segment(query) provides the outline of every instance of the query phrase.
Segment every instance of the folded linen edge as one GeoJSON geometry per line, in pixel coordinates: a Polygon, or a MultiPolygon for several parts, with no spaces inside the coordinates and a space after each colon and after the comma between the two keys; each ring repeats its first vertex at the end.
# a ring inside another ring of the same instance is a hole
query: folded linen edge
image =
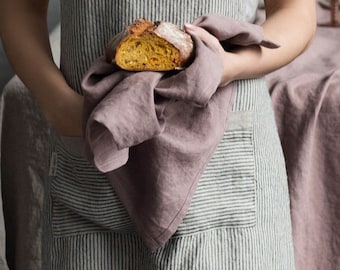
{"type": "Polygon", "coordinates": [[[95,165],[102,173],[106,173],[112,171],[121,167],[127,163],[129,156],[129,149],[127,148],[121,150],[114,155],[109,158],[107,158],[105,162],[100,161],[100,156],[96,155],[94,156],[93,160],[95,165]]]}
{"type": "Polygon", "coordinates": [[[262,39],[259,44],[259,45],[269,49],[275,49],[280,48],[280,45],[270,40],[265,38],[263,27],[259,25],[255,24],[255,26],[258,26],[260,30],[259,30],[262,34],[262,39]]]}
{"type": "MultiPolygon", "coordinates": [[[[92,140],[88,140],[90,149],[93,154],[93,162],[97,169],[103,173],[108,173],[106,172],[112,171],[126,164],[128,160],[129,156],[129,148],[119,149],[118,148],[114,149],[109,147],[103,147],[102,140],[103,142],[103,137],[107,136],[107,134],[100,134],[92,140]]],[[[96,136],[94,133],[92,136],[96,136]]],[[[86,132],[89,134],[91,132],[86,132]]],[[[87,135],[90,136],[92,135],[87,135]]]]}
{"type": "Polygon", "coordinates": [[[269,49],[276,49],[280,47],[281,46],[269,40],[263,39],[260,44],[260,45],[265,47],[269,49]]]}
{"type": "MultiPolygon", "coordinates": [[[[165,228],[157,237],[153,237],[149,233],[147,239],[144,239],[147,245],[151,252],[154,252],[159,248],[163,247],[170,238],[173,235],[179,224],[178,225],[176,221],[181,221],[184,217],[186,213],[186,211],[183,213],[182,209],[190,204],[189,198],[191,197],[190,194],[194,192],[195,188],[194,184],[197,183],[197,178],[199,178],[202,172],[206,166],[210,159],[209,157],[206,162],[202,166],[192,182],[189,190],[186,196],[185,200],[175,216],[169,224],[167,228],[165,228]]],[[[209,156],[213,155],[214,151],[217,146],[217,143],[216,146],[211,152],[209,156]]],[[[142,230],[144,230],[145,231],[143,227],[142,230]]]]}

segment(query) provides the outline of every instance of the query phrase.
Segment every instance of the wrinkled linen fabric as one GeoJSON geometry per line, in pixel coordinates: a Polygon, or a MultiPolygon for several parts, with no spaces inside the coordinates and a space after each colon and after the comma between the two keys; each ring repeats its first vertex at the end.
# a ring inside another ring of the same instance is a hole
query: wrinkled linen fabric
{"type": "Polygon", "coordinates": [[[290,193],[294,245],[296,254],[297,269],[322,269],[333,270],[340,268],[340,198],[340,172],[339,168],[340,156],[340,122],[339,118],[340,112],[340,70],[326,74],[305,74],[290,79],[284,83],[275,84],[271,89],[273,104],[275,108],[277,123],[286,161],[290,193]]]}
{"type": "MultiPolygon", "coordinates": [[[[182,220],[188,208],[198,182],[205,168],[225,130],[236,87],[234,83],[222,87],[218,87],[223,70],[223,65],[217,52],[193,36],[195,47],[195,57],[191,65],[179,72],[130,72],[121,70],[105,62],[103,57],[96,60],[85,75],[82,84],[84,95],[84,109],[83,120],[85,155],[98,169],[106,174],[115,191],[126,208],[140,235],[152,251],[164,245],[173,234],[182,220]]],[[[200,16],[193,23],[204,28],[214,35],[226,49],[236,45],[246,45],[256,44],[274,48],[278,46],[264,39],[262,28],[256,25],[238,21],[219,15],[200,16]]]]}
{"type": "MultiPolygon", "coordinates": [[[[318,27],[315,37],[307,50],[293,62],[285,67],[267,76],[267,80],[272,99],[279,133],[286,162],[290,196],[296,270],[317,270],[321,269],[330,270],[340,269],[340,158],[340,41],[340,28],[318,27]]],[[[329,10],[317,6],[318,24],[325,25],[330,19],[329,10]]]]}

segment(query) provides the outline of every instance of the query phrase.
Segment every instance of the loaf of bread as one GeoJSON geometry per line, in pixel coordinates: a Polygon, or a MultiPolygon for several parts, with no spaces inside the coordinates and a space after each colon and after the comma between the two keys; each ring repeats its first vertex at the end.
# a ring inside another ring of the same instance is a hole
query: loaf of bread
{"type": "Polygon", "coordinates": [[[123,69],[133,71],[165,71],[183,68],[189,64],[192,58],[193,52],[193,42],[189,34],[180,29],[177,25],[167,22],[158,21],[153,23],[145,19],[139,19],[130,25],[122,32],[112,38],[108,43],[105,50],[106,58],[109,63],[114,63],[123,69]]]}

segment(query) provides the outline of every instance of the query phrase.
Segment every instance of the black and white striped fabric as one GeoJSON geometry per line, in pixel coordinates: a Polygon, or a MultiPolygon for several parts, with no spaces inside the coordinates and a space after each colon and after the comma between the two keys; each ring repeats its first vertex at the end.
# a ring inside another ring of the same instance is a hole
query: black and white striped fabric
{"type": "MultiPolygon", "coordinates": [[[[127,213],[105,177],[89,164],[78,150],[66,143],[68,138],[53,139],[51,143],[51,163],[49,192],[51,196],[46,196],[46,214],[44,270],[106,270],[110,269],[127,270],[209,270],[213,269],[222,270],[293,270],[294,266],[287,182],[284,162],[267,88],[264,79],[240,81],[226,132],[201,178],[189,209],[177,231],[164,247],[151,254],[136,233],[127,213]]],[[[65,13],[62,20],[65,30],[62,36],[62,68],[71,86],[80,92],[79,81],[86,67],[100,50],[100,46],[110,33],[104,29],[109,20],[115,32],[133,17],[140,17],[144,14],[150,14],[151,19],[171,19],[180,24],[204,13],[217,12],[240,19],[245,19],[245,1],[232,0],[228,1],[159,1],[153,0],[142,3],[135,1],[86,1],[66,0],[61,2],[65,13]],[[115,18],[109,13],[117,10],[122,13],[115,18]],[[69,29],[81,29],[80,33],[74,33],[69,29]],[[97,34],[101,41],[96,41],[97,34]]]]}

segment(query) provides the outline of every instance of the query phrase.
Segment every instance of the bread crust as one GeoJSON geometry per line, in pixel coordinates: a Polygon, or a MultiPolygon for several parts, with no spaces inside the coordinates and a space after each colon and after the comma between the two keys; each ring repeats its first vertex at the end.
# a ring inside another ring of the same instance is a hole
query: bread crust
{"type": "Polygon", "coordinates": [[[115,63],[123,69],[135,71],[144,70],[164,71],[169,70],[185,68],[191,62],[193,55],[193,49],[194,45],[190,35],[180,29],[177,25],[163,21],[151,22],[144,18],[136,20],[133,24],[128,26],[125,30],[112,38],[108,43],[105,49],[106,60],[110,63],[115,63]]]}

